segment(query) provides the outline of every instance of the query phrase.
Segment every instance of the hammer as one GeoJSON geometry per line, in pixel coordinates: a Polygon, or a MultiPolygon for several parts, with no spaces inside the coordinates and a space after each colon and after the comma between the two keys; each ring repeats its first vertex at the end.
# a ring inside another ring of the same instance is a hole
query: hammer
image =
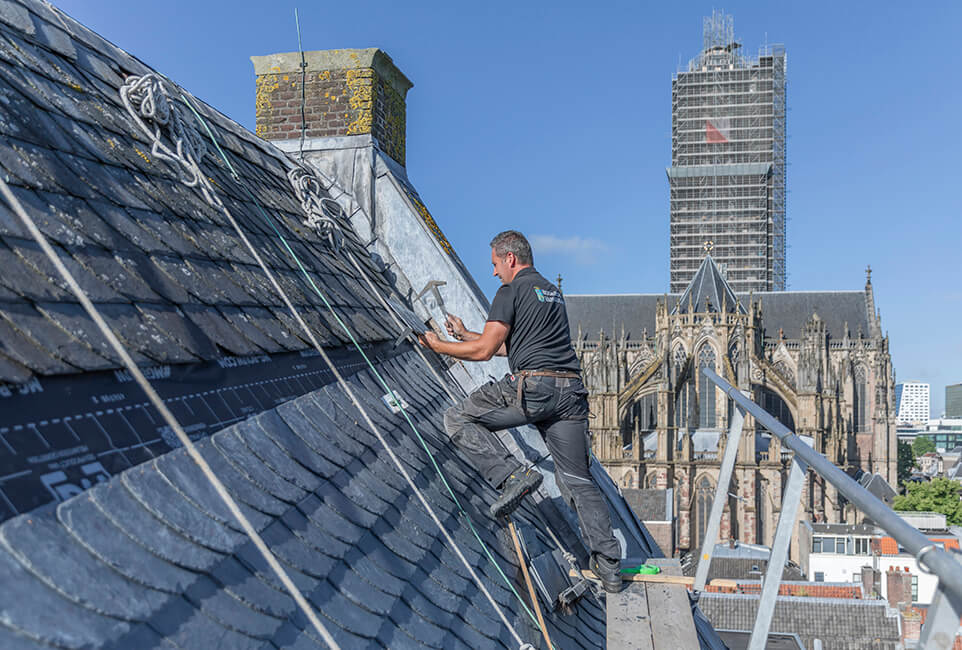
{"type": "Polygon", "coordinates": [[[449,314],[444,306],[444,302],[439,291],[439,287],[446,285],[445,281],[430,280],[421,292],[417,295],[415,299],[421,299],[424,295],[430,291],[433,295],[436,301],[438,307],[447,318],[449,314]]]}

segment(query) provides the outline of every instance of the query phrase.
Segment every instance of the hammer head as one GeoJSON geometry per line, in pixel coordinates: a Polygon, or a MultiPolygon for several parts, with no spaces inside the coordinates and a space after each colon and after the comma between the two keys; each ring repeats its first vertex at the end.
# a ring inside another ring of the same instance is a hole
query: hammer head
{"type": "Polygon", "coordinates": [[[447,313],[444,307],[444,303],[438,288],[447,284],[445,281],[430,280],[427,284],[415,298],[419,299],[429,291],[433,294],[439,308],[445,313],[447,313]]]}

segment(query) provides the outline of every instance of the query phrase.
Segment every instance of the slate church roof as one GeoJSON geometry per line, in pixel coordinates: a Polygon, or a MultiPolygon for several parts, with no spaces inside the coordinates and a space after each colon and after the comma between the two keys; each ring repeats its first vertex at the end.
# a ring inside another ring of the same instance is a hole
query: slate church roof
{"type": "MultiPolygon", "coordinates": [[[[363,422],[362,416],[307,342],[225,218],[157,157],[117,97],[125,78],[152,70],[48,4],[33,0],[0,0],[0,172],[183,425],[342,647],[443,648],[513,647],[517,645],[363,422]]],[[[2,203],[0,214],[0,484],[0,648],[310,648],[324,645],[182,448],[158,418],[14,215],[2,203]]],[[[198,100],[191,98],[231,165],[210,147],[200,167],[269,266],[521,636],[538,647],[541,637],[512,589],[524,594],[516,559],[500,525],[485,514],[495,494],[448,443],[441,417],[450,402],[435,374],[409,342],[394,343],[399,329],[360,275],[310,227],[287,179],[292,160],[198,100]],[[420,443],[386,401],[373,369],[400,393],[431,454],[472,520],[485,547],[474,537],[420,443]],[[352,345],[283,246],[264,213],[270,215],[318,287],[349,326],[374,369],[352,345]]],[[[545,532],[547,522],[583,563],[586,550],[553,499],[542,494],[517,514],[528,559],[541,581],[543,609],[569,584],[561,555],[545,532]]],[[[548,628],[558,648],[599,647],[605,644],[604,604],[589,593],[569,615],[548,611],[548,628]]],[[[632,557],[659,553],[602,471],[593,467],[632,557]]],[[[390,287],[349,231],[348,240],[377,291],[389,296],[390,287]]],[[[722,647],[703,617],[697,617],[702,647],[722,647]]]]}
{"type": "Polygon", "coordinates": [[[656,308],[658,300],[665,301],[673,314],[687,314],[690,306],[697,313],[712,312],[720,312],[724,304],[730,312],[744,313],[749,302],[761,302],[763,324],[767,338],[778,338],[780,330],[789,340],[801,338],[805,324],[816,314],[823,320],[830,336],[840,339],[847,335],[870,334],[870,308],[866,291],[785,291],[734,293],[710,255],[707,255],[683,294],[667,294],[565,295],[570,327],[573,337],[580,333],[584,340],[596,340],[603,330],[607,338],[620,338],[623,332],[627,338],[638,341],[647,333],[649,339],[654,337],[656,308]]]}

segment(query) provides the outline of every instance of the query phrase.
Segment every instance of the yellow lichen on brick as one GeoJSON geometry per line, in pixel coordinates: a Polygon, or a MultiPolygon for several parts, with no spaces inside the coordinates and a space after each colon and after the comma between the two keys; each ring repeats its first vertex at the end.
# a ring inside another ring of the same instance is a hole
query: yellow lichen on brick
{"type": "Polygon", "coordinates": [[[264,137],[267,135],[268,125],[271,116],[273,112],[272,95],[277,89],[279,85],[276,75],[262,75],[257,78],[255,82],[255,117],[256,121],[255,132],[257,136],[264,137]]]}
{"type": "Polygon", "coordinates": [[[371,133],[373,122],[374,95],[373,70],[367,69],[348,69],[346,73],[346,83],[349,94],[348,105],[355,115],[354,119],[347,127],[347,135],[371,133]]]}
{"type": "Polygon", "coordinates": [[[453,254],[453,248],[425,206],[418,199],[413,196],[409,195],[415,207],[425,223],[436,239],[443,250],[450,255],[453,254]]]}

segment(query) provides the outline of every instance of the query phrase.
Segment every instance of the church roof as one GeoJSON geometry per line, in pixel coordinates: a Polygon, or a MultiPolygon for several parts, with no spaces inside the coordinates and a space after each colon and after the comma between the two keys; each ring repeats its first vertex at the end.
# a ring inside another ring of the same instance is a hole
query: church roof
{"type": "MultiPolygon", "coordinates": [[[[362,418],[362,413],[290,317],[229,222],[157,155],[118,97],[126,78],[153,70],[44,1],[8,0],[0,4],[0,166],[12,190],[178,419],[212,468],[342,647],[518,647],[516,643],[362,418]]],[[[201,473],[151,407],[5,202],[0,206],[0,464],[0,648],[50,647],[312,648],[326,647],[201,473]]],[[[391,286],[348,227],[345,245],[357,253],[360,272],[309,226],[287,175],[293,160],[164,78],[175,104],[184,93],[224,152],[212,148],[198,160],[205,177],[253,243],[350,387],[521,637],[537,646],[540,635],[517,594],[518,560],[501,524],[486,515],[496,494],[450,444],[442,424],[452,378],[439,379],[409,342],[396,342],[398,330],[377,296],[391,286]],[[388,399],[376,372],[399,394],[424,440],[418,439],[388,399]],[[356,343],[333,317],[337,312],[356,343]]],[[[561,648],[605,645],[605,608],[590,593],[566,616],[550,607],[559,590],[568,587],[567,566],[547,532],[548,526],[584,565],[586,549],[556,491],[550,460],[540,459],[546,486],[515,515],[538,587],[551,636],[561,648]]],[[[591,467],[631,556],[649,557],[661,554],[596,462],[591,467]]],[[[703,647],[722,647],[707,622],[698,624],[703,647]]]]}
{"type": "MultiPolygon", "coordinates": [[[[781,329],[787,339],[796,339],[802,336],[805,323],[816,313],[825,324],[828,334],[834,338],[842,338],[847,330],[851,336],[856,336],[859,330],[865,335],[869,335],[869,319],[868,306],[865,291],[778,291],[734,294],[744,307],[751,299],[762,303],[762,321],[767,337],[777,338],[781,329]]],[[[572,337],[576,336],[580,326],[583,338],[594,341],[603,329],[607,336],[621,336],[622,328],[630,339],[639,340],[646,329],[650,338],[654,335],[656,303],[660,298],[678,309],[687,308],[688,298],[678,294],[572,295],[565,296],[572,337]]]]}
{"type": "Polygon", "coordinates": [[[693,309],[694,313],[721,312],[724,305],[728,312],[736,312],[736,306],[739,313],[746,313],[744,307],[736,302],[735,294],[710,255],[706,255],[689,284],[674,307],[672,313],[688,313],[689,309],[693,309]]]}

